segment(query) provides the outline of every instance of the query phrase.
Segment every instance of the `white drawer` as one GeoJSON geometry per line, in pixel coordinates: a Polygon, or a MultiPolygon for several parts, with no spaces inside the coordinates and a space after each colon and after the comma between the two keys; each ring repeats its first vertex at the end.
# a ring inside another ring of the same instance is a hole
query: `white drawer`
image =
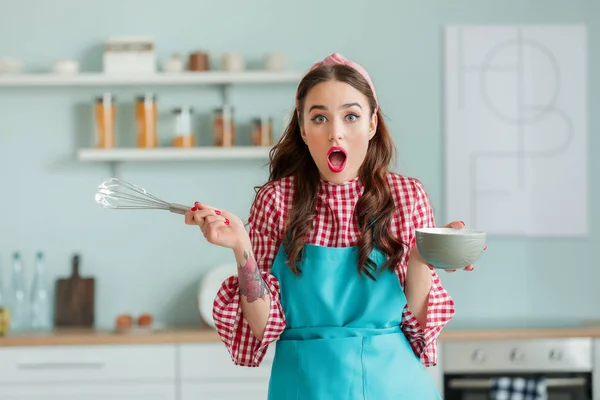
{"type": "Polygon", "coordinates": [[[235,365],[232,360],[224,344],[220,343],[208,343],[204,344],[180,344],[181,374],[182,379],[209,379],[211,380],[223,378],[229,381],[233,378],[246,378],[269,377],[271,370],[275,347],[274,343],[270,345],[260,366],[258,367],[244,367],[235,365]]]}
{"type": "Polygon", "coordinates": [[[49,383],[45,383],[2,385],[0,392],[0,400],[176,400],[177,389],[175,383],[157,383],[147,382],[123,383],[119,382],[111,383],[103,383],[98,382],[81,384],[75,383],[65,383],[61,384],[49,383]]]}
{"type": "Polygon", "coordinates": [[[174,380],[176,369],[176,349],[174,345],[100,345],[98,346],[54,346],[32,347],[10,347],[0,348],[0,383],[46,382],[99,381],[155,380],[174,380]]]}
{"type": "Polygon", "coordinates": [[[592,353],[592,340],[588,338],[560,338],[556,339],[530,339],[462,342],[446,342],[443,347],[443,373],[504,372],[537,372],[542,371],[549,372],[570,371],[568,372],[582,371],[586,372],[591,371],[593,366],[592,353]]]}

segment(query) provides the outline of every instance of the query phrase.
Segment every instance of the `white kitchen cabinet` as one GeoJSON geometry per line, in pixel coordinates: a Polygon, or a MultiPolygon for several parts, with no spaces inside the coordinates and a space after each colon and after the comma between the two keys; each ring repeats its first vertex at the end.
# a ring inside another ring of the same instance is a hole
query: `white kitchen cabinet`
{"type": "Polygon", "coordinates": [[[211,381],[215,379],[229,378],[238,380],[241,379],[257,379],[268,380],[274,355],[275,346],[274,344],[269,347],[260,366],[255,368],[237,366],[233,363],[225,346],[220,343],[184,344],[179,345],[180,373],[181,380],[204,380],[211,381]]]}
{"type": "MultiPolygon", "coordinates": [[[[87,346],[31,346],[0,347],[0,400],[226,400],[266,400],[269,381],[275,346],[271,344],[260,366],[256,368],[243,367],[234,365],[224,345],[220,342],[208,343],[95,345],[87,346]]],[[[439,366],[427,369],[440,389],[443,382],[442,365],[443,350],[440,345],[439,356],[439,366]]]]}
{"type": "Polygon", "coordinates": [[[122,345],[5,347],[0,349],[0,400],[98,400],[102,399],[121,400],[177,400],[176,370],[176,349],[174,345],[155,344],[157,345],[122,345]]]}
{"type": "Polygon", "coordinates": [[[182,382],[181,387],[181,396],[179,400],[237,400],[241,399],[248,400],[267,400],[268,387],[264,380],[248,381],[237,381],[227,378],[219,381],[211,382],[182,382]]]}
{"type": "Polygon", "coordinates": [[[0,394],[0,400],[104,400],[108,399],[113,400],[176,400],[176,388],[174,382],[168,383],[141,383],[137,384],[133,383],[127,383],[109,382],[104,384],[98,383],[91,384],[82,382],[78,383],[58,384],[38,384],[34,381],[29,384],[9,385],[5,384],[1,385],[0,394]]]}
{"type": "Polygon", "coordinates": [[[0,348],[0,387],[5,384],[34,383],[38,384],[47,383],[55,384],[85,382],[93,383],[100,382],[174,382],[176,378],[176,350],[174,345],[152,344],[154,345],[119,345],[12,347],[0,348]]]}
{"type": "Polygon", "coordinates": [[[204,343],[202,344],[185,344],[179,345],[180,372],[180,386],[181,400],[237,400],[241,397],[250,400],[265,400],[267,396],[268,386],[275,346],[270,346],[260,366],[255,368],[242,367],[234,365],[223,343],[204,343]]]}

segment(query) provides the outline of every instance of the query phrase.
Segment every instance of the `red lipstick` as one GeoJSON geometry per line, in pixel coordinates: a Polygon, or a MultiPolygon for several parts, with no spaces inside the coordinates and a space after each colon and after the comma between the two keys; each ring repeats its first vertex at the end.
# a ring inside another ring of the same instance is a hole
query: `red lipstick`
{"type": "Polygon", "coordinates": [[[339,173],[343,171],[346,165],[347,155],[346,151],[341,147],[335,146],[330,148],[327,154],[328,164],[331,171],[335,173],[339,173]]]}

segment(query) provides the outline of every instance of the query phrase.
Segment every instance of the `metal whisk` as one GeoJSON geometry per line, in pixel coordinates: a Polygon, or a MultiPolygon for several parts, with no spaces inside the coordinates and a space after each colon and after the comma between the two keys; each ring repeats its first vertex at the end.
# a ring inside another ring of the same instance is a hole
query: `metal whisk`
{"type": "Polygon", "coordinates": [[[113,209],[146,209],[167,210],[174,213],[184,215],[190,207],[179,204],[167,202],[151,194],[144,189],[133,184],[114,178],[112,178],[99,184],[94,200],[104,208],[113,209]]]}

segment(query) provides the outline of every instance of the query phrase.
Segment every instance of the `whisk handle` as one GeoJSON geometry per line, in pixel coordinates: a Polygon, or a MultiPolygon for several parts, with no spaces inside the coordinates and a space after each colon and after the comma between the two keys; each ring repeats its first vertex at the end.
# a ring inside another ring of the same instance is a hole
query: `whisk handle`
{"type": "Polygon", "coordinates": [[[169,204],[169,210],[170,212],[179,214],[184,215],[190,208],[190,207],[174,203],[170,203],[172,204],[169,204]]]}

